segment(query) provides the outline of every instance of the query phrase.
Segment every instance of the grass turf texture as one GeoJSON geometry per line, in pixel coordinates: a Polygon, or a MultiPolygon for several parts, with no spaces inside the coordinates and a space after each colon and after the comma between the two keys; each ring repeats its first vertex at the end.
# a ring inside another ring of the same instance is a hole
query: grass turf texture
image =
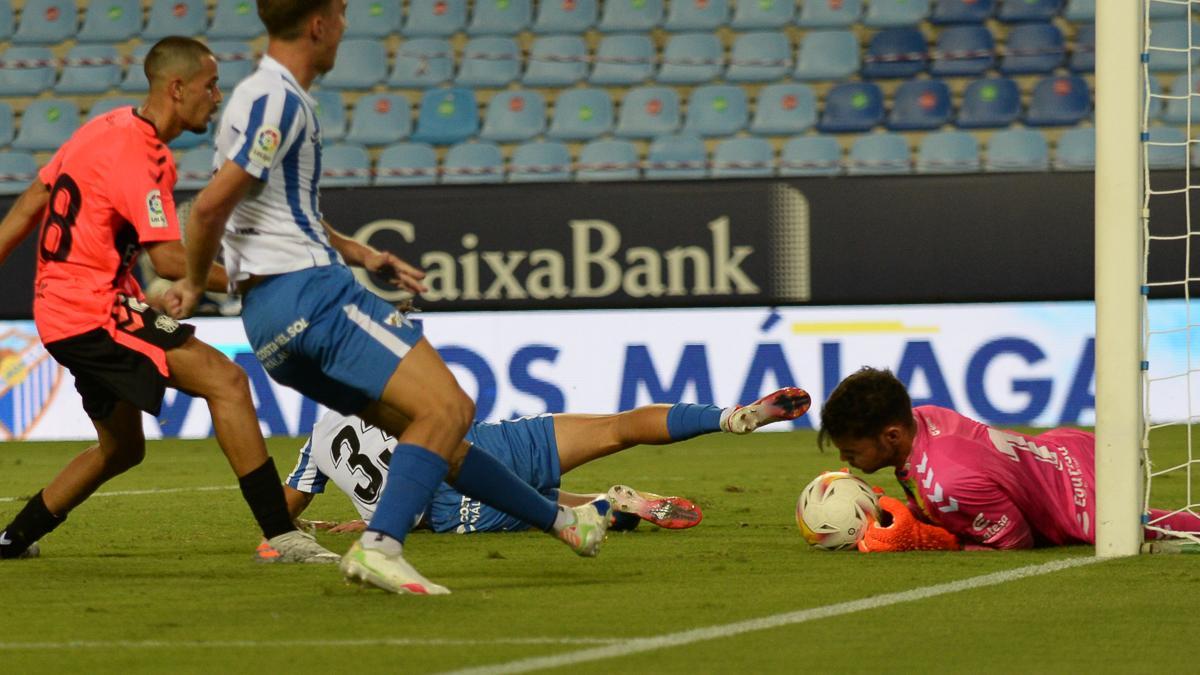
{"type": "MultiPolygon", "coordinates": [[[[153,441],[142,466],[106,485],[102,491],[182,489],[178,492],[92,498],[43,543],[42,559],[0,563],[0,661],[3,672],[435,672],[575,651],[616,641],[723,624],[927,586],[1062,558],[1091,555],[1089,547],[1005,553],[919,553],[871,556],[811,550],[800,537],[792,516],[798,491],[820,470],[839,467],[836,453],[817,453],[814,433],[707,436],[669,448],[637,448],[566,475],[564,489],[597,492],[616,482],[692,498],[705,509],[702,525],[679,533],[648,527],[610,535],[598,559],[580,559],[543,534],[411,535],[408,559],[454,594],[436,598],[400,597],[344,584],[334,566],[268,566],[251,562],[258,536],[236,489],[197,491],[199,487],[235,485],[213,441],[153,441]]],[[[1140,556],[838,617],[561,668],[565,672],[924,672],[1188,672],[1196,667],[1189,646],[1200,598],[1200,559],[1194,556],[1140,556]]],[[[0,445],[0,498],[33,494],[86,443],[7,443],[0,445]]],[[[306,515],[332,519],[353,518],[352,506],[331,484],[306,515]]],[[[270,446],[280,468],[291,468],[298,441],[272,438],[270,446]]],[[[1170,478],[1155,489],[1172,503],[1182,503],[1183,479],[1170,478]]],[[[352,536],[322,535],[322,542],[340,553],[351,545],[352,536]]],[[[1183,433],[1158,433],[1155,446],[1183,447],[1183,433]]],[[[890,476],[880,473],[873,478],[896,497],[901,493],[890,476]]],[[[10,519],[22,503],[0,503],[0,521],[10,519]]]]}

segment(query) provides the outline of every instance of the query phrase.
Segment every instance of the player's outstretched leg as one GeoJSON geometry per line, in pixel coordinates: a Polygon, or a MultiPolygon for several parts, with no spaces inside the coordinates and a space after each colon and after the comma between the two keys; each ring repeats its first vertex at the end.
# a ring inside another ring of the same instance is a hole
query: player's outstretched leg
{"type": "Polygon", "coordinates": [[[657,526],[669,529],[685,529],[699,524],[703,517],[702,510],[691,501],[678,496],[663,496],[648,492],[639,491],[624,485],[615,485],[608,492],[608,496],[617,512],[632,514],[657,526]]]}
{"type": "Polygon", "coordinates": [[[356,541],[342,559],[340,568],[347,580],[376,587],[399,594],[438,595],[450,593],[449,589],[429,581],[413,568],[400,554],[388,555],[381,549],[369,549],[363,547],[361,541],[356,541]]]}
{"type": "Polygon", "coordinates": [[[767,395],[748,405],[735,408],[722,422],[723,430],[737,434],[747,434],[764,425],[781,421],[794,420],[807,412],[811,405],[811,397],[805,390],[795,387],[787,387],[767,395]]]}

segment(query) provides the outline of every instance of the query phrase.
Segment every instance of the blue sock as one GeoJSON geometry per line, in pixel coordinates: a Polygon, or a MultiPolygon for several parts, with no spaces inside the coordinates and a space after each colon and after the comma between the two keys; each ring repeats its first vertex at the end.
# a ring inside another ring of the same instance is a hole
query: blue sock
{"type": "Polygon", "coordinates": [[[368,527],[368,531],[380,532],[402,542],[415,523],[418,516],[427,506],[435,491],[444,479],[449,467],[445,460],[431,451],[415,444],[398,444],[394,449],[389,465],[388,479],[368,527]]]}
{"type": "Polygon", "coordinates": [[[708,405],[677,403],[668,411],[667,422],[668,432],[672,441],[680,441],[704,434],[720,431],[720,419],[724,408],[714,405],[708,405]]]}
{"type": "Polygon", "coordinates": [[[461,465],[457,478],[452,484],[456,490],[545,531],[549,531],[553,525],[558,512],[557,504],[543,495],[515,474],[512,470],[486,451],[473,446],[468,451],[461,465]]]}

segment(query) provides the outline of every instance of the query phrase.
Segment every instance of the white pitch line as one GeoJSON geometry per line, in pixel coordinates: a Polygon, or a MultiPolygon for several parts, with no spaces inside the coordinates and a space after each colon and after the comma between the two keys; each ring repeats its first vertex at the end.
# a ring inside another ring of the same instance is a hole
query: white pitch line
{"type": "MultiPolygon", "coordinates": [[[[237,490],[239,486],[233,485],[231,486],[205,486],[174,488],[166,488],[101,492],[94,493],[89,498],[160,494],[166,494],[188,492],[203,492],[237,490]]],[[[0,503],[24,501],[29,497],[0,497],[0,503]]]]}
{"type": "Polygon", "coordinates": [[[160,640],[130,641],[81,641],[9,643],[0,642],[0,651],[21,651],[77,649],[165,649],[188,648],[259,648],[322,647],[397,646],[406,647],[439,646],[540,645],[604,645],[624,642],[624,638],[575,638],[530,637],[524,638],[471,639],[409,638],[322,640],[242,640],[182,641],[160,640]]]}
{"type": "Polygon", "coordinates": [[[635,638],[627,641],[594,648],[554,655],[521,659],[504,663],[452,671],[444,675],[488,675],[510,673],[520,673],[626,656],[633,654],[729,637],[742,634],[854,613],[937,596],[996,585],[1100,562],[1103,558],[1081,557],[1034,565],[901,592],[891,593],[831,605],[708,627],[644,638],[635,638]]]}

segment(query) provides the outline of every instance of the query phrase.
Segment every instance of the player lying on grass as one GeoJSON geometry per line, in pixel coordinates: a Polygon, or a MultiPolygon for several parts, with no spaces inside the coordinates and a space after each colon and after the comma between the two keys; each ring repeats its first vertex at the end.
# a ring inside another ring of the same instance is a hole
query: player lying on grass
{"type": "MultiPolygon", "coordinates": [[[[995,429],[937,405],[913,408],[905,386],[889,371],[866,367],[844,379],[832,392],[822,410],[818,443],[822,448],[827,440],[839,449],[841,460],[868,474],[891,466],[908,499],[907,507],[897,499],[882,496],[879,507],[888,514],[869,525],[858,545],[865,552],[945,549],[1017,549],[1048,545],[1095,544],[1095,436],[1090,432],[1060,427],[1035,436],[995,429]]],[[[1200,519],[1190,514],[1151,510],[1151,517],[1161,528],[1200,532],[1200,519]]],[[[1146,530],[1147,539],[1162,538],[1161,532],[1146,530]]]]}
{"type": "MultiPolygon", "coordinates": [[[[537,490],[567,507],[587,503],[599,495],[566,493],[558,490],[561,475],[592,461],[638,445],[663,445],[718,431],[745,435],[766,424],[800,417],[810,408],[810,396],[800,388],[783,388],[747,406],[723,408],[698,404],[652,405],[610,415],[548,414],[494,423],[474,422],[466,438],[494,455],[537,490]]],[[[373,514],[387,477],[391,451],[397,440],[361,419],[329,411],[318,421],[308,442],[301,448],[298,464],[286,482],[285,491],[292,517],[298,517],[330,479],[348,496],[363,519],[334,527],[334,531],[360,531],[373,514]]],[[[443,482],[422,516],[423,525],[437,532],[467,533],[524,530],[530,525],[470,498],[443,482]]],[[[618,513],[614,515],[616,529],[632,529],[641,519],[672,530],[698,525],[703,514],[691,501],[678,497],[665,497],[619,485],[607,491],[618,513]]]]}

